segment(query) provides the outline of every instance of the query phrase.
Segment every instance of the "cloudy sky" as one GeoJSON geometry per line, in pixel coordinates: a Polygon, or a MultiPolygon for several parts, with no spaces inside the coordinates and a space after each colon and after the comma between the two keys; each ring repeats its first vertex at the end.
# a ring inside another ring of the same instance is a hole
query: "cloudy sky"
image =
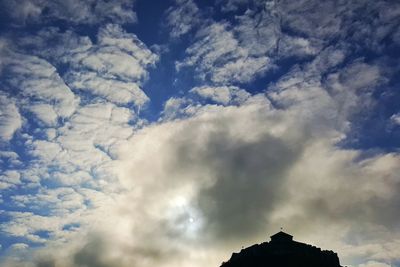
{"type": "Polygon", "coordinates": [[[190,267],[218,266],[242,247],[265,241],[282,227],[296,239],[338,252],[342,264],[361,267],[400,266],[400,5],[399,1],[235,0],[114,0],[0,0],[0,265],[8,267],[190,267]]]}

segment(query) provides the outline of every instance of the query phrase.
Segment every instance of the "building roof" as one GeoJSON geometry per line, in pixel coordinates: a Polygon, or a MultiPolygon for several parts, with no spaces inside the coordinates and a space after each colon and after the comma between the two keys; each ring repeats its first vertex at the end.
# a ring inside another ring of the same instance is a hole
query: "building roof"
{"type": "Polygon", "coordinates": [[[293,236],[282,231],[279,231],[279,232],[275,234],[270,237],[272,241],[273,240],[292,240],[293,238],[293,236]]]}
{"type": "Polygon", "coordinates": [[[243,249],[238,253],[233,253],[231,258],[226,262],[225,262],[219,267],[241,267],[245,266],[260,267],[270,266],[289,267],[297,266],[320,267],[341,267],[339,259],[336,253],[331,251],[321,250],[320,248],[307,244],[293,241],[291,235],[281,231],[271,236],[272,241],[253,245],[243,249]]]}

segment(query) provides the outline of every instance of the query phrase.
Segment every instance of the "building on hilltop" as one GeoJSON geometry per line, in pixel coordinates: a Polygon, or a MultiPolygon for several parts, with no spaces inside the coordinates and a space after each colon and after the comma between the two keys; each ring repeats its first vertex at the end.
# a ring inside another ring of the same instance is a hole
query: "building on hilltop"
{"type": "Polygon", "coordinates": [[[321,249],[311,245],[299,242],[293,240],[293,236],[282,231],[270,236],[271,241],[258,244],[243,249],[238,253],[233,253],[230,259],[222,264],[221,267],[341,267],[338,256],[335,252],[321,249]]]}
{"type": "Polygon", "coordinates": [[[282,231],[279,232],[275,234],[270,237],[271,238],[271,242],[289,242],[293,241],[293,236],[286,233],[282,231]]]}

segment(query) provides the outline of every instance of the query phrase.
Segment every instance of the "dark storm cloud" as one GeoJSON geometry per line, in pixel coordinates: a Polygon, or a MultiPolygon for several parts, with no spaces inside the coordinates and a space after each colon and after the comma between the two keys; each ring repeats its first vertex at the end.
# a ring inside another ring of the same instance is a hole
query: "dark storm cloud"
{"type": "Polygon", "coordinates": [[[43,259],[39,261],[36,265],[36,267],[55,267],[56,265],[55,266],[55,261],[51,259],[43,259]]]}
{"type": "MultiPolygon", "coordinates": [[[[115,205],[111,211],[122,220],[133,222],[133,226],[123,230],[110,224],[97,237],[84,240],[77,250],[70,251],[67,257],[76,267],[87,266],[104,267],[127,266],[152,266],[157,263],[172,267],[178,261],[201,265],[211,260],[196,257],[196,253],[188,258],[186,254],[209,246],[215,253],[254,240],[258,240],[280,224],[285,226],[297,235],[312,233],[322,227],[329,231],[335,227],[347,228],[355,224],[366,230],[377,231],[370,223],[378,225],[394,225],[398,217],[387,213],[394,210],[398,203],[394,194],[399,178],[396,171],[398,159],[393,154],[356,163],[357,152],[337,150],[323,135],[316,135],[303,128],[305,123],[300,112],[296,112],[297,118],[293,119],[290,106],[285,110],[271,110],[266,99],[262,97],[263,101],[253,99],[253,103],[239,107],[205,106],[194,117],[154,125],[139,132],[125,145],[126,153],[120,153],[121,169],[125,171],[123,179],[129,189],[131,184],[135,189],[124,193],[123,201],[115,205]],[[174,202],[175,197],[188,201],[176,206],[174,202]],[[188,185],[191,193],[185,194],[188,185]]],[[[327,106],[319,106],[321,114],[327,106]]],[[[57,258],[56,262],[69,262],[57,258]]],[[[215,255],[211,262],[218,261],[215,255]]]]}
{"type": "Polygon", "coordinates": [[[85,244],[83,248],[75,253],[73,257],[73,261],[75,266],[106,267],[110,267],[117,266],[119,264],[110,262],[110,260],[107,261],[103,259],[104,253],[107,248],[105,246],[106,242],[100,238],[94,236],[90,238],[89,242],[85,244]]]}
{"type": "MultiPolygon", "coordinates": [[[[176,143],[177,149],[177,169],[184,169],[188,166],[201,164],[202,168],[211,170],[214,181],[200,189],[198,199],[194,200],[205,219],[205,229],[214,235],[216,240],[227,240],[255,236],[265,230],[265,226],[268,222],[268,211],[273,208],[280,197],[281,187],[285,181],[285,174],[301,152],[302,145],[290,145],[286,141],[263,133],[257,140],[247,141],[241,140],[230,133],[229,127],[221,126],[207,136],[206,141],[200,151],[192,150],[189,143],[176,143]]],[[[194,132],[188,130],[183,136],[187,136],[194,132]]]]}
{"type": "Polygon", "coordinates": [[[72,253],[70,261],[66,262],[63,262],[61,255],[57,255],[57,253],[51,254],[46,255],[46,257],[42,256],[36,263],[36,267],[55,267],[60,265],[58,264],[65,264],[71,267],[113,267],[120,266],[120,262],[117,260],[109,259],[105,258],[107,247],[107,242],[101,236],[92,234],[87,239],[83,245],[82,243],[82,247],[72,253]]]}

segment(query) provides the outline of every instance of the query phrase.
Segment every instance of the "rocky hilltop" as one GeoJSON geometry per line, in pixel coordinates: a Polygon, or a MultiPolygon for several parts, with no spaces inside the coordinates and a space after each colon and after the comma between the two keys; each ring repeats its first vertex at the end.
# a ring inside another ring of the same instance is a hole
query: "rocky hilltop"
{"type": "Polygon", "coordinates": [[[293,240],[292,236],[281,231],[271,236],[271,241],[258,244],[252,246],[241,250],[239,253],[233,253],[230,259],[222,264],[221,267],[341,267],[337,254],[333,251],[323,250],[314,246],[299,242],[293,240]]]}

